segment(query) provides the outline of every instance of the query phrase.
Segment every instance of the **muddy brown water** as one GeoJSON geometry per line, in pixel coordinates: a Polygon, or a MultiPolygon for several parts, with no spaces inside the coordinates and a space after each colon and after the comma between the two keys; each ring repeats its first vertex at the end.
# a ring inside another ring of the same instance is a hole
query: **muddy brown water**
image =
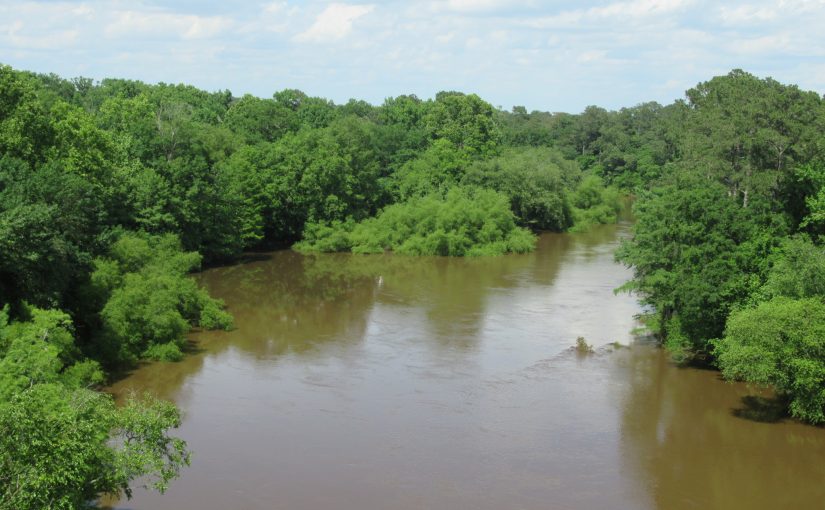
{"type": "Polygon", "coordinates": [[[146,390],[177,403],[186,417],[178,432],[194,452],[192,464],[163,496],[138,489],[132,500],[116,504],[117,509],[402,509],[825,509],[825,430],[786,421],[768,423],[754,420],[750,387],[721,381],[716,372],[674,367],[658,349],[631,336],[639,308],[633,296],[612,293],[631,273],[613,261],[612,252],[629,227],[625,223],[582,234],[544,234],[533,254],[480,259],[412,258],[396,256],[302,255],[288,251],[266,254],[239,265],[206,271],[197,278],[234,313],[237,329],[230,332],[204,332],[193,335],[198,351],[180,362],[144,365],[111,389],[116,394],[146,390]],[[584,356],[571,349],[579,335],[600,348],[584,356]]]}

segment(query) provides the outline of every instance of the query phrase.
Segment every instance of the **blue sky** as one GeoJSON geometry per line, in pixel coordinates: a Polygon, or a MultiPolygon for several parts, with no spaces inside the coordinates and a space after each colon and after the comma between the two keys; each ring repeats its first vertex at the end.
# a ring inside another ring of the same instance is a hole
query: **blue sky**
{"type": "Polygon", "coordinates": [[[732,1],[676,0],[616,0],[573,2],[522,0],[421,0],[369,2],[186,0],[164,2],[152,0],[24,1],[0,0],[0,62],[22,69],[56,73],[66,77],[126,77],[151,82],[185,82],[210,90],[229,89],[236,95],[250,93],[264,97],[284,88],[297,88],[341,103],[352,97],[378,103],[387,97],[411,92],[425,99],[441,89],[475,92],[496,106],[524,105],[529,109],[578,112],[591,103],[614,109],[654,99],[665,104],[683,96],[684,90],[713,76],[738,68],[825,93],[825,0],[732,1]]]}

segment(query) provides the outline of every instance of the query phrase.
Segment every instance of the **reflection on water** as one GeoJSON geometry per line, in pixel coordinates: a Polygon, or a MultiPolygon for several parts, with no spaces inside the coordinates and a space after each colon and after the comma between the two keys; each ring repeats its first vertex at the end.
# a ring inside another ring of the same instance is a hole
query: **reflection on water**
{"type": "Polygon", "coordinates": [[[673,368],[663,356],[643,352],[616,361],[612,370],[617,380],[628,382],[628,390],[622,392],[621,444],[623,464],[645,483],[656,508],[681,509],[704,508],[782,509],[825,508],[825,430],[795,423],[769,424],[735,417],[743,407],[743,399],[751,394],[747,386],[722,383],[715,372],[673,368]]]}
{"type": "Polygon", "coordinates": [[[272,253],[235,266],[210,270],[198,276],[213,294],[224,299],[237,320],[233,332],[204,332],[194,335],[198,351],[181,362],[148,364],[112,388],[117,395],[132,389],[148,390],[177,402],[186,414],[180,433],[194,451],[193,464],[164,496],[140,491],[121,508],[217,509],[222,508],[356,509],[484,508],[744,508],[815,507],[823,501],[825,430],[800,425],[755,423],[732,415],[748,388],[720,382],[715,373],[675,368],[653,347],[605,348],[582,358],[569,350],[578,335],[599,346],[618,341],[628,345],[638,307],[632,297],[611,292],[631,275],[612,261],[612,251],[626,227],[604,227],[587,234],[545,234],[536,252],[526,255],[473,259],[335,255],[305,256],[287,251],[272,253]]]}

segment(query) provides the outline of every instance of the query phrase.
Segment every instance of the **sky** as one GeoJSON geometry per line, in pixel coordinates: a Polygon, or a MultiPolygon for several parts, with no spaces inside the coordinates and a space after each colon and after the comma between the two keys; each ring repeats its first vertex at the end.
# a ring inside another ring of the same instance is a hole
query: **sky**
{"type": "Polygon", "coordinates": [[[265,98],[284,88],[295,88],[342,103],[353,97],[379,105],[385,98],[409,93],[427,99],[442,89],[476,93],[497,107],[526,106],[528,110],[579,112],[591,104],[615,109],[653,100],[666,104],[683,97],[685,89],[736,68],[821,93],[825,92],[825,0],[731,1],[679,0],[619,0],[567,2],[528,0],[397,0],[368,2],[191,0],[164,1],[154,0],[23,1],[0,0],[0,63],[27,70],[58,74],[64,77],[127,78],[148,82],[187,83],[209,90],[230,90],[237,96],[248,93],[265,98]]]}

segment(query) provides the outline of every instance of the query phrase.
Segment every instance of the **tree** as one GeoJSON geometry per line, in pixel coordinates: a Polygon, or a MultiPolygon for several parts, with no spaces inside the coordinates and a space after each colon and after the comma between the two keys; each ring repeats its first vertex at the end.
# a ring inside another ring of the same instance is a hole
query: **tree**
{"type": "Polygon", "coordinates": [[[493,189],[509,197],[511,209],[521,225],[538,230],[548,230],[563,231],[572,225],[573,221],[566,182],[578,177],[579,169],[575,166],[563,161],[555,151],[544,149],[512,149],[503,152],[501,156],[486,161],[474,163],[463,178],[462,183],[493,189]]]}
{"type": "Polygon", "coordinates": [[[774,261],[765,284],[758,294],[758,298],[765,299],[782,296],[797,299],[816,297],[825,297],[825,249],[812,243],[810,239],[804,236],[797,236],[783,240],[777,249],[772,253],[774,261]]]}
{"type": "Polygon", "coordinates": [[[721,336],[727,316],[736,305],[743,303],[759,286],[766,270],[765,261],[771,249],[786,228],[781,222],[772,224],[766,218],[769,213],[755,204],[751,211],[744,209],[738,200],[729,196],[725,187],[711,180],[685,175],[672,184],[657,188],[641,197],[634,208],[637,221],[632,239],[625,241],[617,252],[617,258],[633,268],[635,278],[624,287],[639,293],[643,303],[652,305],[660,316],[660,332],[667,338],[668,346],[681,357],[689,357],[696,353],[708,354],[708,340],[721,336]]]}
{"type": "Polygon", "coordinates": [[[26,306],[23,318],[9,322],[8,307],[0,311],[0,509],[18,510],[86,508],[103,494],[130,494],[130,484],[143,476],[157,489],[164,490],[169,482],[190,459],[185,443],[168,435],[168,430],[179,426],[180,416],[173,405],[148,398],[142,400],[130,399],[124,407],[115,408],[111,396],[88,389],[102,383],[104,378],[99,363],[83,357],[75,342],[73,323],[66,313],[56,310],[46,310],[26,306]]]}
{"type": "Polygon", "coordinates": [[[391,187],[396,199],[403,200],[415,196],[422,196],[438,191],[445,192],[449,188],[459,183],[470,160],[466,153],[458,149],[447,140],[442,139],[435,141],[422,153],[418,157],[403,164],[391,177],[391,187]]]}
{"type": "Polygon", "coordinates": [[[817,424],[825,423],[825,305],[821,298],[793,299],[778,297],[752,308],[734,312],[728,320],[723,339],[716,343],[715,352],[718,358],[718,363],[725,377],[774,387],[780,395],[788,400],[791,415],[798,419],[817,424]]]}
{"type": "Polygon", "coordinates": [[[200,265],[201,256],[194,252],[183,252],[178,238],[170,234],[159,236],[124,234],[112,246],[108,257],[95,259],[95,270],[91,275],[91,282],[85,290],[85,297],[93,304],[90,308],[100,310],[97,325],[95,346],[99,356],[110,364],[129,364],[143,358],[181,360],[185,334],[191,327],[198,326],[208,329],[229,329],[232,325],[231,317],[222,308],[222,302],[213,299],[185,274],[200,265]]]}
{"type": "Polygon", "coordinates": [[[9,510],[70,509],[87,508],[103,494],[131,496],[130,484],[139,478],[160,491],[165,490],[169,481],[177,476],[181,468],[189,464],[190,455],[183,441],[168,435],[168,430],[180,425],[180,416],[172,404],[147,398],[142,401],[130,399],[124,407],[116,408],[110,396],[84,389],[71,390],[56,384],[37,384],[0,403],[0,508],[9,510]]]}
{"type": "Polygon", "coordinates": [[[424,124],[431,139],[446,139],[471,156],[483,157],[495,154],[500,141],[500,132],[493,119],[493,107],[475,94],[466,95],[454,92],[439,92],[423,119],[424,124]]]}
{"type": "Polygon", "coordinates": [[[821,109],[821,99],[817,93],[800,91],[796,86],[785,86],[769,78],[763,80],[741,70],[734,70],[727,75],[716,77],[687,91],[688,105],[691,110],[688,120],[684,149],[685,160],[727,187],[730,194],[747,207],[754,194],[764,197],[775,196],[789,184],[788,179],[795,163],[807,161],[817,150],[815,141],[817,117],[821,109]]]}
{"type": "Polygon", "coordinates": [[[298,131],[299,120],[293,110],[280,102],[274,100],[262,99],[250,95],[246,95],[240,99],[232,103],[225,117],[225,125],[234,132],[242,135],[248,145],[263,142],[273,142],[288,132],[298,131]]]}
{"type": "Polygon", "coordinates": [[[57,310],[45,310],[27,306],[24,310],[25,319],[9,323],[7,309],[0,311],[0,402],[9,401],[15,394],[39,384],[59,383],[65,387],[73,389],[89,387],[103,382],[103,374],[98,362],[82,359],[81,353],[75,343],[73,325],[69,315],[57,310]]]}

